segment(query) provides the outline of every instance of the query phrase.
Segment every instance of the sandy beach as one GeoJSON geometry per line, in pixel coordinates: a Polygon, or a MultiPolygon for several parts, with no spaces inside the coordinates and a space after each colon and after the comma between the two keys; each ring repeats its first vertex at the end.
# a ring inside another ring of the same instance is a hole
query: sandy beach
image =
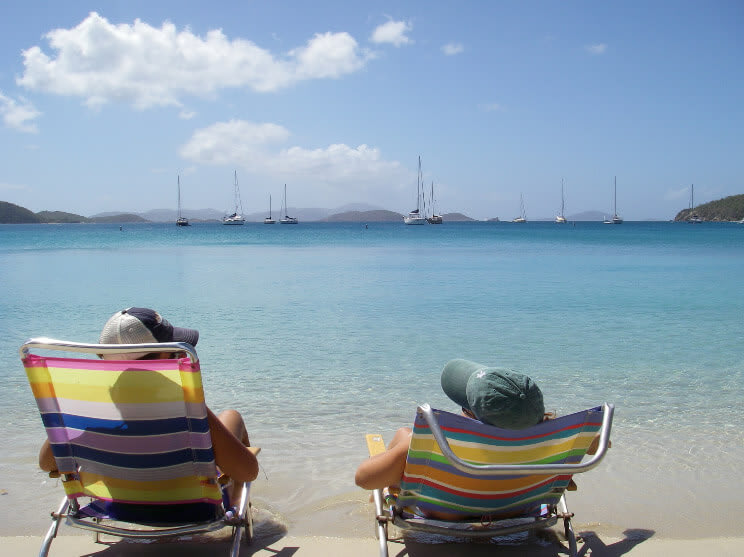
{"type": "MultiPolygon", "coordinates": [[[[714,555],[719,557],[744,555],[744,538],[713,538],[689,540],[656,539],[650,531],[628,531],[623,538],[597,536],[587,532],[579,544],[579,555],[590,555],[598,557],[629,555],[636,557],[665,556],[686,557],[714,555]]],[[[113,557],[156,556],[203,557],[229,554],[229,545],[226,541],[216,540],[210,543],[181,540],[164,543],[135,543],[111,540],[96,544],[90,536],[59,536],[53,543],[50,553],[51,557],[79,557],[88,556],[113,557]]],[[[277,539],[259,540],[241,551],[241,556],[274,557],[317,557],[330,555],[363,557],[379,555],[377,540],[373,538],[297,537],[290,536],[277,539]]],[[[492,543],[428,544],[409,542],[389,542],[390,556],[424,557],[465,556],[471,557],[528,555],[542,557],[565,555],[565,546],[548,542],[503,546],[492,543]]],[[[34,555],[38,553],[42,537],[1,537],[5,555],[34,555]]]]}

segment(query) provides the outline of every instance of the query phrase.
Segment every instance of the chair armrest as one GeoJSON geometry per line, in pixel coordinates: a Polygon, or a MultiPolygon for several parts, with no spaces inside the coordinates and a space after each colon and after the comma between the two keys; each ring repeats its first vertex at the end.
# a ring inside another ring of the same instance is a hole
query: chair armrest
{"type": "Polygon", "coordinates": [[[599,444],[596,454],[587,462],[572,464],[539,464],[525,465],[503,464],[488,464],[480,465],[468,463],[455,455],[441,429],[431,407],[427,403],[417,408],[422,415],[429,426],[433,436],[443,454],[455,468],[463,472],[476,475],[546,474],[574,474],[588,471],[596,467],[604,457],[609,445],[609,440],[615,405],[604,403],[602,424],[600,429],[599,444]]]}

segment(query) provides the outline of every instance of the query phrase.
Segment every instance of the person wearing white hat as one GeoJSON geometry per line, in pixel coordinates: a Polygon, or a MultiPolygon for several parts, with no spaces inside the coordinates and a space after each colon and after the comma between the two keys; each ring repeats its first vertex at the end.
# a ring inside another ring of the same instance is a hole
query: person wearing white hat
{"type": "MultiPolygon", "coordinates": [[[[207,407],[209,428],[216,463],[222,472],[231,477],[235,486],[255,480],[258,475],[259,467],[257,457],[248,449],[250,442],[244,420],[237,410],[225,410],[217,416],[207,407]]],[[[194,329],[174,327],[157,312],[149,308],[132,307],[117,312],[111,316],[104,326],[99,339],[99,344],[130,344],[172,342],[183,342],[196,346],[200,333],[194,329]]],[[[172,352],[153,352],[106,355],[105,359],[165,359],[175,357],[172,352]]],[[[48,439],[43,445],[39,454],[39,465],[42,470],[50,472],[56,470],[56,465],[48,439]]]]}

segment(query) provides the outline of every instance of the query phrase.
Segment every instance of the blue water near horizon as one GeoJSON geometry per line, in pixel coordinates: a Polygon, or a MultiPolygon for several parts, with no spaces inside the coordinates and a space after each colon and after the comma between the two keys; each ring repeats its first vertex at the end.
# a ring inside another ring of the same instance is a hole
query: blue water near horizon
{"type": "MultiPolygon", "coordinates": [[[[25,338],[38,335],[95,343],[103,323],[116,310],[133,305],[156,307],[173,323],[200,329],[199,346],[208,403],[215,410],[234,406],[244,414],[254,444],[261,445],[262,474],[253,489],[259,505],[287,524],[291,533],[316,533],[303,517],[312,509],[361,504],[360,536],[370,533],[366,499],[353,485],[353,469],[366,455],[363,433],[380,431],[389,440],[397,427],[410,423],[417,403],[454,409],[439,387],[439,371],[449,359],[463,357],[486,364],[509,367],[532,376],[542,388],[548,408],[563,414],[607,401],[617,405],[613,447],[604,464],[579,480],[577,519],[596,519],[620,528],[651,523],[659,532],[688,534],[700,507],[722,498],[729,517],[744,510],[737,481],[735,497],[728,482],[736,481],[744,451],[744,431],[737,414],[744,395],[744,354],[741,341],[744,300],[744,226],[732,223],[627,222],[619,226],[581,222],[567,225],[539,222],[522,224],[477,222],[415,227],[394,223],[306,223],[291,226],[249,223],[239,228],[199,222],[186,229],[166,224],[0,225],[0,372],[7,387],[0,395],[0,408],[10,436],[9,448],[0,458],[9,502],[29,491],[53,505],[60,489],[33,469],[43,431],[16,351],[25,338]],[[676,526],[660,518],[669,504],[679,509],[676,526]],[[623,524],[617,515],[648,518],[645,522],[623,524]]],[[[717,513],[708,520],[721,532],[738,531],[717,513]]],[[[336,535],[348,535],[348,525],[337,524],[336,535]]]]}

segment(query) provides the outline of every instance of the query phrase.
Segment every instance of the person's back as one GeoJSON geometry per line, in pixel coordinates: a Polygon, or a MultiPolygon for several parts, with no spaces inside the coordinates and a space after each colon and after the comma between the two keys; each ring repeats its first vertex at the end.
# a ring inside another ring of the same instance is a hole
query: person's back
{"type": "MultiPolygon", "coordinates": [[[[244,421],[240,413],[235,410],[225,410],[217,416],[207,407],[207,415],[215,461],[221,472],[231,477],[235,486],[252,481],[258,476],[259,466],[255,454],[249,449],[250,441],[244,421]]],[[[153,309],[132,307],[117,312],[109,318],[102,330],[99,340],[99,344],[136,344],[170,342],[183,342],[195,346],[199,339],[199,332],[194,329],[175,327],[153,309]]],[[[126,360],[174,358],[174,354],[165,352],[108,354],[104,359],[126,360]]],[[[42,470],[52,472],[56,470],[56,463],[48,440],[45,440],[39,454],[39,465],[42,470]]]]}

